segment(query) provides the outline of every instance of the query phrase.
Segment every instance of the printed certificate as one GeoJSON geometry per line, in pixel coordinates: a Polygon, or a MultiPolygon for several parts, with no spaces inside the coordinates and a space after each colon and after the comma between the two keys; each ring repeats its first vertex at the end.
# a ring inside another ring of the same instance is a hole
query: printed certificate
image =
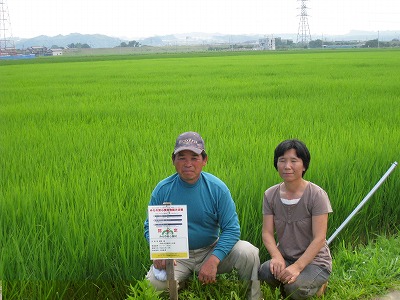
{"type": "Polygon", "coordinates": [[[161,205],[159,206],[149,206],[148,209],[150,243],[150,259],[189,259],[188,235],[187,206],[185,205],[161,205]]]}

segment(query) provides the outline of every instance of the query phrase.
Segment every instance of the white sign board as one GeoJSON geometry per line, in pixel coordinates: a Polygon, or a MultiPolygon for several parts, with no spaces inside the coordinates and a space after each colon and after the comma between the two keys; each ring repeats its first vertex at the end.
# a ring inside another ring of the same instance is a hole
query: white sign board
{"type": "Polygon", "coordinates": [[[189,259],[188,235],[187,206],[185,205],[163,205],[161,206],[149,206],[148,209],[150,243],[150,259],[189,259]]]}

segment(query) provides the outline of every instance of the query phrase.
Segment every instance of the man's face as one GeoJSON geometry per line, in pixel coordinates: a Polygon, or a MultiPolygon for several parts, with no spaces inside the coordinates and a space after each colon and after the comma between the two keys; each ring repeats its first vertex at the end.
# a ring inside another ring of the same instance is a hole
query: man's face
{"type": "Polygon", "coordinates": [[[190,184],[194,184],[199,178],[203,167],[207,164],[207,156],[204,160],[201,154],[197,154],[189,150],[184,150],[177,153],[173,162],[177,172],[182,180],[190,184]]]}

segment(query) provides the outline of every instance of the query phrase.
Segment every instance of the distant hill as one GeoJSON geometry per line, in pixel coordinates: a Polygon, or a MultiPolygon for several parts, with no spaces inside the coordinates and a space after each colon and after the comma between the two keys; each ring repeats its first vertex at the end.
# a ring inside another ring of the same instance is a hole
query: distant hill
{"type": "Polygon", "coordinates": [[[390,41],[394,39],[399,39],[399,32],[397,31],[382,31],[378,32],[362,31],[353,30],[348,33],[339,37],[344,39],[345,40],[360,40],[364,41],[369,40],[378,39],[378,36],[380,41],[390,41]]]}
{"type": "MultiPolygon", "coordinates": [[[[207,33],[194,32],[189,33],[159,36],[155,36],[142,39],[135,39],[143,45],[155,46],[176,45],[193,45],[206,44],[229,43],[234,43],[257,42],[259,38],[267,36],[263,34],[243,35],[227,35],[215,33],[207,33]]],[[[40,36],[29,39],[20,39],[15,42],[16,48],[21,49],[27,48],[33,46],[44,46],[49,48],[55,45],[65,48],[68,44],[75,43],[87,44],[93,48],[111,48],[119,46],[123,42],[128,42],[129,40],[116,37],[110,37],[105,35],[97,34],[94,35],[86,34],[73,33],[68,35],[58,35],[53,37],[45,36],[40,36]]],[[[354,40],[365,41],[379,38],[382,41],[390,41],[394,39],[399,39],[398,31],[383,31],[379,32],[361,31],[352,31],[343,35],[326,35],[322,36],[312,35],[312,40],[321,39],[328,41],[347,41],[354,40]]],[[[297,34],[273,34],[274,37],[279,37],[283,39],[291,39],[296,43],[297,34]]]]}
{"type": "Polygon", "coordinates": [[[161,36],[150,37],[142,40],[138,40],[142,45],[155,46],[163,46],[170,45],[168,46],[179,45],[189,45],[212,44],[216,44],[221,43],[225,44],[232,43],[237,43],[254,42],[256,41],[264,35],[226,35],[215,33],[209,33],[211,34],[194,32],[192,33],[180,34],[161,36]]]}
{"type": "Polygon", "coordinates": [[[20,39],[15,42],[15,48],[21,49],[28,48],[34,46],[44,46],[49,48],[55,45],[62,47],[66,47],[68,44],[75,43],[87,44],[93,48],[112,48],[117,46],[121,44],[124,40],[114,37],[110,37],[105,35],[95,34],[96,35],[86,34],[72,33],[68,35],[59,35],[51,37],[44,35],[28,39],[20,39]]]}

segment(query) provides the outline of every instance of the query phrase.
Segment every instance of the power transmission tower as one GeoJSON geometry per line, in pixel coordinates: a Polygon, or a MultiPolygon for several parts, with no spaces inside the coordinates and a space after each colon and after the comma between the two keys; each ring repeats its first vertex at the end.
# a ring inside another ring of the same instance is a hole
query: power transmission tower
{"type": "Polygon", "coordinates": [[[308,44],[311,40],[311,36],[308,22],[308,18],[306,1],[309,1],[307,0],[299,0],[297,1],[301,1],[301,6],[299,9],[301,10],[298,31],[297,39],[297,43],[306,44],[308,44]]]}
{"type": "Polygon", "coordinates": [[[0,55],[14,55],[16,52],[14,41],[12,40],[11,25],[8,8],[6,1],[7,0],[0,0],[0,55]]]}

